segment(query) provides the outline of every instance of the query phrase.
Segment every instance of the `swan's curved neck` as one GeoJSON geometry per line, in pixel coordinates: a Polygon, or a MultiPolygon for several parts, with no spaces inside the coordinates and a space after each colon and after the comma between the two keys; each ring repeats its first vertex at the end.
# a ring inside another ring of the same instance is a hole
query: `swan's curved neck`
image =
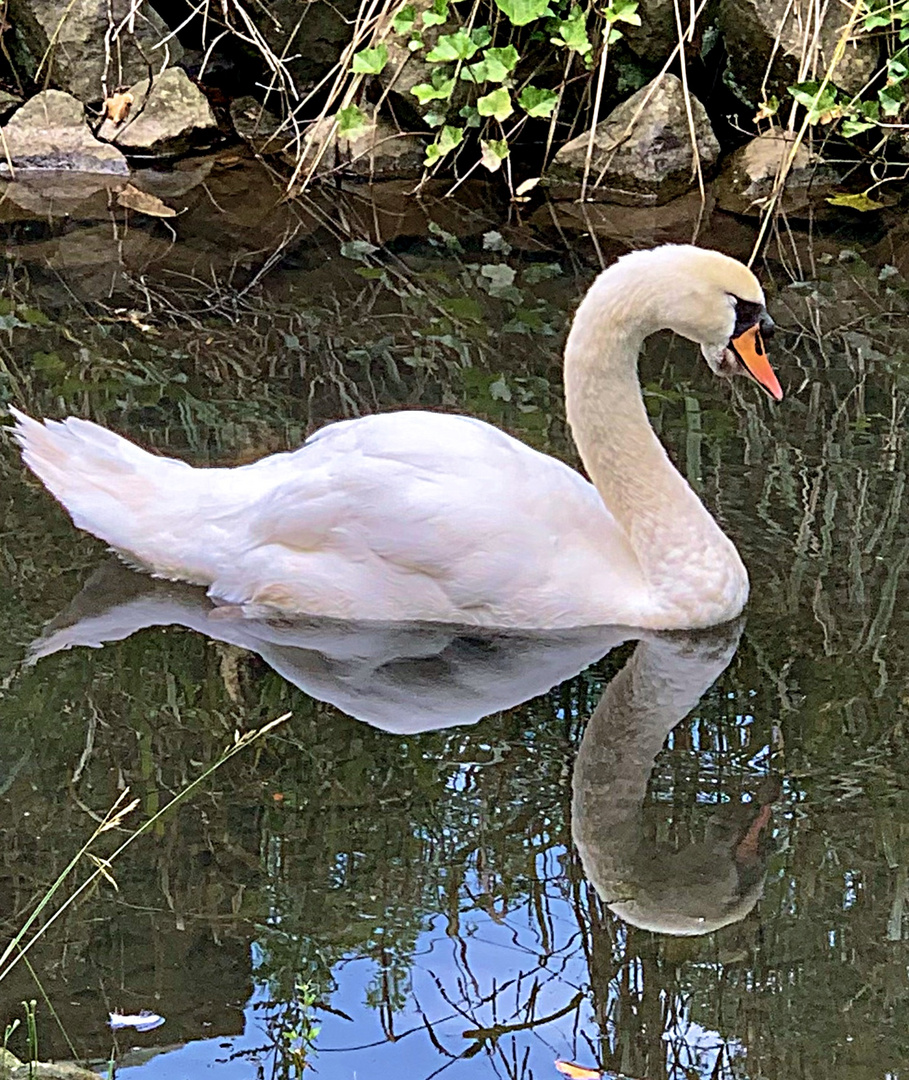
{"type": "Polygon", "coordinates": [[[734,547],[671,462],[648,421],[636,366],[644,338],[667,324],[663,310],[673,283],[655,275],[643,280],[624,272],[621,263],[600,275],[579,307],[566,345],[564,378],[567,416],[585,468],[606,505],[629,540],[651,594],[654,616],[649,625],[689,627],[708,625],[736,616],[747,598],[747,574],[734,547]]]}

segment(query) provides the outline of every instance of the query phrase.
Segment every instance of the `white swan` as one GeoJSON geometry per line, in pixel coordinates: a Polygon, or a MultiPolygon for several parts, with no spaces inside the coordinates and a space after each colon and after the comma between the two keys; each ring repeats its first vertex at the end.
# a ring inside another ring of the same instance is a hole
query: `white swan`
{"type": "Polygon", "coordinates": [[[561,628],[612,623],[660,629],[702,627],[738,615],[748,596],[747,574],[735,549],[670,461],[648,423],[636,371],[638,352],[647,335],[666,327],[698,343],[716,374],[750,373],[778,401],[783,394],[764,354],[762,336],[771,326],[761,289],[752,272],[728,256],[694,247],[669,245],[626,255],[598,277],[577,311],[564,353],[567,417],[594,487],[573,470],[476,419],[423,412],[396,412],[332,424],[318,432],[299,449],[238,468],[198,468],[148,452],[93,423],[75,418],[42,424],[13,409],[24,460],[68,510],[75,524],[104,540],[126,560],[164,578],[204,584],[212,597],[256,611],[275,610],[350,619],[433,621],[510,628],[561,628]]]}

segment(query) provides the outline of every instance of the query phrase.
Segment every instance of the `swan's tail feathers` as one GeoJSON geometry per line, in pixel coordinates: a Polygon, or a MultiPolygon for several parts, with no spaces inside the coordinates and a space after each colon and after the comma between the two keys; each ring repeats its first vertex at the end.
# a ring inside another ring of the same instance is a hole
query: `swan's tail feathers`
{"type": "Polygon", "coordinates": [[[168,496],[175,486],[175,471],[179,471],[184,484],[193,470],[183,463],[151,454],[125,439],[91,422],[72,417],[62,421],[36,421],[14,408],[9,410],[17,422],[11,433],[20,446],[23,460],[69,513],[75,525],[97,536],[130,561],[155,572],[165,573],[154,553],[154,536],[161,533],[162,516],[173,510],[173,501],[168,496]]]}

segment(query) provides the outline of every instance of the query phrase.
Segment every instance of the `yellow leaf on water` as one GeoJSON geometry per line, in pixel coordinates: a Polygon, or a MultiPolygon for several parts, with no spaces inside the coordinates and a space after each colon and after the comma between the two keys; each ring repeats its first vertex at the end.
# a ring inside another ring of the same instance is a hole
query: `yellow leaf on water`
{"type": "Polygon", "coordinates": [[[555,1065],[560,1072],[574,1080],[601,1080],[603,1075],[601,1071],[581,1066],[575,1063],[556,1060],[555,1065]]]}
{"type": "Polygon", "coordinates": [[[831,205],[845,207],[864,212],[882,209],[884,204],[872,198],[865,193],[857,193],[855,194],[846,194],[829,197],[825,200],[831,205]]]}
{"type": "Polygon", "coordinates": [[[170,207],[157,197],[141,190],[128,183],[118,194],[117,198],[118,204],[124,207],[153,217],[168,218],[176,216],[176,211],[170,207]]]}

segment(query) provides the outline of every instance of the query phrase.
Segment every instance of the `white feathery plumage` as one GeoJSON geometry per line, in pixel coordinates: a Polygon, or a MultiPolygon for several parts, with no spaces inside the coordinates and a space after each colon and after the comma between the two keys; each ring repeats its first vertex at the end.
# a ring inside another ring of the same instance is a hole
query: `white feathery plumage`
{"type": "Polygon", "coordinates": [[[635,364],[642,339],[658,327],[676,328],[714,351],[728,344],[735,319],[731,294],[758,304],[763,298],[753,274],[726,256],[689,247],[666,247],[629,255],[599,276],[579,309],[565,350],[568,417],[595,487],[568,466],[473,418],[417,411],[397,412],[331,424],[298,449],[237,468],[200,468],[152,454],[106,429],[77,418],[40,423],[12,409],[24,461],[69,512],[75,524],[101,538],[128,561],[160,577],[206,585],[210,595],[253,611],[281,611],[350,619],[430,621],[517,628],[558,628],[612,623],[663,629],[709,625],[737,615],[747,598],[747,576],[734,548],[666,456],[646,419],[635,364]]]}

